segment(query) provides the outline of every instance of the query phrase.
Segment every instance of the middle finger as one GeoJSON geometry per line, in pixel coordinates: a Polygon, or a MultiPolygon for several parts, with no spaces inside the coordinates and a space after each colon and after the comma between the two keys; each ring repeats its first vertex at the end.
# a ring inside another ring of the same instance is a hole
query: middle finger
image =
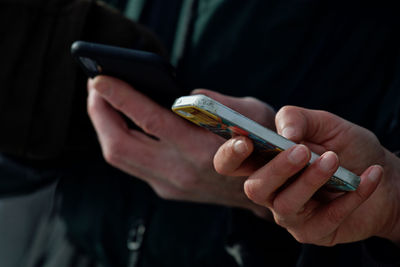
{"type": "Polygon", "coordinates": [[[272,201],[275,195],[275,192],[292,177],[306,166],[310,158],[310,150],[305,146],[301,144],[291,147],[291,148],[280,153],[278,155],[252,175],[249,178],[245,183],[245,191],[248,197],[256,203],[267,207],[272,208],[272,201]]]}

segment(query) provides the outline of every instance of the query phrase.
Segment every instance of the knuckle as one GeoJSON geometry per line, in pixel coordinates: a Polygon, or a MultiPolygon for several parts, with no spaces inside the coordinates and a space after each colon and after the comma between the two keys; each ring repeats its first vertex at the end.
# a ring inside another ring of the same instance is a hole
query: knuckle
{"type": "Polygon", "coordinates": [[[321,242],[315,245],[325,246],[328,247],[332,247],[338,244],[338,242],[333,238],[332,238],[326,242],[321,242]]]}
{"type": "Polygon", "coordinates": [[[356,200],[356,203],[360,203],[360,204],[366,199],[369,197],[369,192],[364,190],[357,190],[354,192],[354,196],[356,200]]]}
{"type": "Polygon", "coordinates": [[[118,166],[122,159],[124,154],[123,149],[123,145],[119,140],[117,137],[116,139],[111,142],[107,143],[106,145],[102,145],[103,156],[106,161],[110,164],[114,166],[118,166]]]}
{"type": "Polygon", "coordinates": [[[267,165],[268,165],[268,170],[267,168],[268,174],[265,176],[270,177],[281,177],[283,171],[289,171],[294,168],[293,167],[291,163],[287,162],[287,164],[285,164],[284,168],[282,167],[280,163],[282,163],[277,159],[281,159],[281,155],[277,155],[279,156],[274,160],[270,161],[267,165]]]}
{"type": "Polygon", "coordinates": [[[295,211],[291,204],[286,201],[279,199],[279,196],[278,196],[273,203],[273,208],[276,213],[280,215],[279,217],[284,218],[293,216],[295,213],[295,211]]]}
{"type": "Polygon", "coordinates": [[[317,238],[304,233],[295,233],[297,234],[293,234],[293,236],[296,240],[297,241],[302,244],[312,244],[314,245],[328,247],[332,247],[336,245],[337,244],[330,240],[320,239],[317,238]]]}
{"type": "Polygon", "coordinates": [[[143,131],[150,134],[155,134],[155,135],[159,133],[161,129],[162,125],[161,126],[162,119],[157,113],[153,113],[153,114],[147,116],[140,124],[140,129],[141,127],[143,131]]]}
{"type": "Polygon", "coordinates": [[[305,188],[318,188],[322,186],[330,176],[328,176],[325,174],[318,172],[313,175],[304,175],[301,180],[304,185],[305,188]],[[321,177],[324,177],[324,179],[321,179],[321,177]]]}
{"type": "Polygon", "coordinates": [[[170,190],[166,190],[158,188],[156,189],[154,189],[154,190],[159,197],[165,200],[178,200],[179,198],[179,194],[170,190]]]}
{"type": "Polygon", "coordinates": [[[156,194],[161,198],[165,200],[182,200],[183,198],[183,193],[179,190],[175,188],[171,187],[167,187],[154,184],[150,184],[156,194]]]}
{"type": "Polygon", "coordinates": [[[257,197],[257,192],[256,187],[254,186],[252,182],[246,181],[244,184],[244,189],[245,193],[249,199],[257,203],[259,203],[260,202],[257,197]]]}
{"type": "Polygon", "coordinates": [[[255,203],[264,206],[268,206],[267,199],[260,196],[260,193],[258,188],[254,182],[247,180],[244,184],[244,191],[247,197],[255,203]]]}
{"type": "Polygon", "coordinates": [[[328,208],[326,214],[328,221],[335,225],[341,223],[345,217],[345,213],[340,209],[336,207],[337,208],[328,208]]]}
{"type": "Polygon", "coordinates": [[[305,230],[304,227],[300,226],[301,227],[296,227],[288,230],[291,234],[296,240],[297,241],[302,244],[319,244],[319,243],[314,233],[305,230]]]}
{"type": "Polygon", "coordinates": [[[127,108],[127,103],[126,98],[114,97],[113,100],[112,105],[118,110],[125,110],[126,106],[127,108]]]}
{"type": "Polygon", "coordinates": [[[309,237],[303,233],[301,233],[297,232],[296,234],[292,234],[293,236],[296,240],[298,242],[302,244],[309,244],[313,243],[313,241],[309,239],[309,237]]]}
{"type": "Polygon", "coordinates": [[[277,225],[278,225],[285,228],[289,225],[288,224],[287,220],[283,217],[279,215],[276,215],[276,212],[275,215],[274,219],[277,225]]]}
{"type": "Polygon", "coordinates": [[[174,200],[173,195],[169,193],[169,191],[158,189],[157,188],[153,188],[153,189],[157,196],[161,198],[161,199],[168,200],[174,200]]]}
{"type": "Polygon", "coordinates": [[[288,232],[294,237],[296,241],[302,244],[311,244],[319,246],[330,247],[334,246],[338,243],[336,242],[335,241],[335,233],[322,237],[312,231],[307,230],[307,227],[296,227],[292,228],[287,228],[288,232]]]}

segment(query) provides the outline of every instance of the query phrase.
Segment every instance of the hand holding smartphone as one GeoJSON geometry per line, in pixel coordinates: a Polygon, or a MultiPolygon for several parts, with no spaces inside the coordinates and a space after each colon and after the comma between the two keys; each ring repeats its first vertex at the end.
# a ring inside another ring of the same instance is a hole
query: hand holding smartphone
{"type": "MultiPolygon", "coordinates": [[[[252,140],[254,144],[255,150],[273,157],[278,153],[295,145],[295,143],[249,119],[235,111],[204,95],[193,95],[178,98],[172,106],[172,110],[179,115],[184,118],[221,136],[227,139],[235,135],[242,135],[246,136],[252,140]]],[[[326,185],[341,191],[351,191],[356,190],[360,182],[360,177],[340,166],[326,185]]],[[[312,152],[310,163],[313,162],[320,156],[312,152]]]]}
{"type": "MultiPolygon", "coordinates": [[[[161,57],[153,53],[82,41],[76,41],[71,48],[71,52],[89,77],[94,77],[98,75],[109,75],[125,81],[163,106],[169,106],[173,100],[184,93],[178,84],[174,67],[161,57]]],[[[171,109],[181,116],[227,139],[235,135],[244,135],[250,138],[253,142],[257,151],[267,158],[271,158],[281,151],[290,148],[295,143],[262,126],[205,95],[195,95],[178,98],[171,109]]],[[[360,178],[356,175],[340,166],[327,185],[339,190],[348,191],[355,190],[360,182],[360,178]]],[[[318,154],[312,153],[310,163],[318,158],[318,154]]]]}

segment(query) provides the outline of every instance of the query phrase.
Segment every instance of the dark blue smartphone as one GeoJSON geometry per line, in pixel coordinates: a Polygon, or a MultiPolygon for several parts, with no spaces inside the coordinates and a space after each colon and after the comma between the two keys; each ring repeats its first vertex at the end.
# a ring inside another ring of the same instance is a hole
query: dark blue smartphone
{"type": "Polygon", "coordinates": [[[175,68],[164,58],[156,54],[149,52],[83,41],[75,41],[71,47],[71,53],[89,77],[94,77],[98,75],[108,75],[125,81],[163,106],[169,107],[176,98],[186,93],[179,85],[176,76],[175,68]]]}

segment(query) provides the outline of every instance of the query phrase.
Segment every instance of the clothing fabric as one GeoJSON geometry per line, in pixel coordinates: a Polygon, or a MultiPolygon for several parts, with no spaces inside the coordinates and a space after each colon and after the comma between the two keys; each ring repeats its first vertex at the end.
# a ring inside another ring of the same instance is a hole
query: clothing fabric
{"type": "MultiPolygon", "coordinates": [[[[86,87],[87,77],[74,61],[70,53],[71,42],[79,39],[132,48],[138,48],[162,54],[163,49],[152,34],[123,16],[115,9],[100,2],[89,0],[76,0],[72,1],[60,0],[0,0],[0,32],[3,37],[0,46],[4,56],[0,64],[1,73],[0,78],[0,122],[3,126],[0,136],[0,224],[2,229],[0,267],[27,266],[101,266],[94,259],[108,263],[105,259],[97,254],[87,252],[89,247],[76,241],[71,242],[72,229],[82,229],[80,222],[70,227],[71,220],[61,215],[62,205],[58,205],[59,200],[64,205],[77,197],[72,189],[66,198],[53,186],[65,177],[80,177],[80,173],[90,176],[82,169],[75,168],[78,163],[88,163],[101,155],[98,142],[86,112],[86,87]]],[[[99,160],[97,166],[87,165],[94,170],[101,169],[105,162],[99,160]]],[[[92,225],[86,228],[90,234],[83,233],[84,237],[96,233],[92,225]]],[[[83,213],[93,214],[90,209],[83,213]]],[[[98,247],[97,243],[91,244],[93,248],[98,247]]],[[[86,209],[83,203],[80,208],[86,209]]]]}
{"type": "MultiPolygon", "coordinates": [[[[395,142],[398,113],[393,102],[398,97],[399,44],[394,33],[399,29],[394,8],[388,3],[374,4],[338,1],[294,0],[273,1],[257,0],[244,2],[239,0],[127,0],[114,2],[124,8],[127,16],[149,27],[161,38],[178,71],[178,77],[186,89],[201,87],[239,96],[249,95],[257,97],[277,108],[289,104],[328,110],[374,131],[389,148],[396,149],[395,142]],[[388,107],[387,117],[381,118],[382,106],[388,107]]],[[[64,248],[72,249],[80,260],[81,253],[102,266],[245,266],[381,266],[385,263],[389,266],[398,266],[397,248],[380,239],[375,239],[327,248],[297,243],[284,229],[258,218],[247,211],[211,205],[162,200],[144,183],[110,167],[100,157],[98,146],[85,114],[85,89],[76,91],[71,119],[67,132],[69,137],[64,146],[78,152],[87,142],[94,142],[94,149],[80,158],[52,158],[45,161],[23,156],[1,155],[0,168],[1,176],[15,179],[1,179],[1,195],[32,193],[56,182],[55,196],[56,202],[45,226],[49,229],[39,234],[46,241],[53,232],[58,240],[52,251],[39,249],[29,254],[29,259],[36,263],[49,259],[64,248]],[[29,177],[24,176],[23,171],[34,169],[29,177]],[[389,255],[381,254],[383,245],[389,255]]],[[[104,22],[97,31],[87,31],[93,40],[101,34],[110,41],[128,38],[131,27],[117,15],[109,22],[93,17],[86,19],[94,25],[104,22]],[[112,32],[105,34],[104,26],[112,32]]],[[[62,260],[67,265],[73,266],[74,255],[62,260]]],[[[34,248],[49,248],[43,242],[34,248]]],[[[81,87],[86,83],[83,75],[81,87]]]]}
{"type": "MultiPolygon", "coordinates": [[[[355,1],[252,1],[245,4],[241,1],[207,0],[192,1],[188,0],[182,2],[182,12],[177,27],[172,52],[172,62],[176,64],[180,81],[188,88],[208,88],[232,95],[244,96],[249,95],[257,97],[278,108],[284,105],[300,105],[308,108],[328,110],[373,131],[385,146],[393,151],[398,150],[398,118],[399,86],[400,72],[398,68],[400,62],[399,43],[395,33],[400,27],[395,10],[388,2],[373,5],[366,3],[360,4],[355,1]]],[[[304,244],[297,262],[297,266],[387,266],[395,266],[399,265],[398,248],[389,242],[375,238],[366,241],[326,248],[304,244]]],[[[235,240],[245,242],[246,229],[250,224],[245,224],[235,233],[242,237],[235,240]]],[[[150,8],[157,1],[141,1],[142,8],[150,8]]],[[[136,11],[136,17],[131,16],[139,21],[148,21],[145,12],[141,17],[136,11]]],[[[265,247],[261,250],[264,255],[270,255],[270,247],[265,247]]],[[[265,242],[259,242],[252,240],[259,248],[265,246],[265,242]]],[[[153,25],[155,32],[163,33],[163,29],[153,25]]],[[[242,262],[244,266],[253,266],[248,262],[242,262]]],[[[254,249],[249,255],[258,255],[254,249]]],[[[130,0],[131,6],[136,0],[130,0]]],[[[277,241],[269,239],[272,243],[277,241]]]]}
{"type": "MultiPolygon", "coordinates": [[[[399,82],[399,42],[394,33],[400,28],[393,6],[386,2],[377,5],[367,4],[359,5],[358,1],[316,1],[312,0],[254,1],[245,5],[240,1],[231,1],[219,0],[215,1],[199,0],[173,1],[161,4],[156,1],[130,0],[127,5],[136,10],[135,14],[125,14],[129,17],[150,26],[161,37],[166,35],[165,24],[159,22],[167,19],[165,15],[152,20],[148,15],[150,9],[163,9],[165,13],[174,12],[173,6],[180,2],[182,8],[172,43],[171,60],[178,67],[178,79],[188,88],[207,88],[239,96],[250,95],[258,97],[278,109],[284,105],[299,105],[309,108],[327,110],[375,132],[383,143],[389,148],[394,147],[395,137],[386,142],[386,133],[396,119],[399,82]],[[185,50],[176,52],[176,47],[185,50]],[[159,28],[158,23],[164,26],[159,28]]],[[[170,46],[170,38],[160,38],[170,46]]]]}
{"type": "Polygon", "coordinates": [[[93,0],[76,0],[72,1],[60,0],[1,0],[0,5],[0,33],[5,37],[0,44],[2,55],[0,81],[2,85],[0,92],[0,123],[5,126],[0,133],[0,152],[30,160],[50,160],[72,154],[86,155],[92,153],[99,153],[97,140],[86,112],[86,82],[87,78],[72,57],[69,51],[72,43],[77,40],[93,41],[106,44],[132,48],[135,47],[162,54],[160,46],[151,34],[122,16],[117,10],[93,0]]]}
{"type": "MultiPolygon", "coordinates": [[[[21,176],[25,177],[29,180],[53,178],[49,184],[43,185],[28,193],[6,197],[1,194],[0,203],[0,233],[2,238],[0,240],[0,265],[3,267],[33,267],[37,266],[46,267],[56,267],[84,266],[102,267],[102,265],[97,261],[83,248],[78,246],[76,242],[71,241],[70,236],[67,232],[70,228],[65,219],[61,216],[59,204],[63,203],[58,188],[58,182],[65,174],[61,168],[54,167],[38,168],[34,166],[30,167],[2,155],[0,155],[0,179],[21,180],[21,176]]],[[[77,165],[68,165],[68,170],[74,170],[77,165]]],[[[81,174],[88,176],[85,172],[81,174]]]]}

